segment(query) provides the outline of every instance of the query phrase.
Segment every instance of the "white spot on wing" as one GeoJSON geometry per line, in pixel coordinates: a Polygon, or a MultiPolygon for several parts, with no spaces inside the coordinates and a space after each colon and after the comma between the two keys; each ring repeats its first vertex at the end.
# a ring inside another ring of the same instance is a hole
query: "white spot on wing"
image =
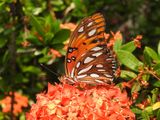
{"type": "Polygon", "coordinates": [[[115,63],[117,62],[114,60],[112,60],[113,65],[115,63]]]}
{"type": "Polygon", "coordinates": [[[76,68],[79,68],[80,64],[80,62],[78,62],[76,66],[76,68]]]}
{"type": "Polygon", "coordinates": [[[91,69],[93,65],[92,65],[88,66],[88,67],[83,69],[78,72],[78,76],[79,75],[83,73],[86,72],[91,69]]]}
{"type": "Polygon", "coordinates": [[[105,60],[109,61],[114,59],[113,58],[108,58],[105,60]]]}
{"type": "Polygon", "coordinates": [[[104,69],[99,69],[96,71],[98,71],[102,72],[107,70],[104,69]]]}
{"type": "Polygon", "coordinates": [[[96,79],[95,82],[101,83],[105,83],[103,81],[96,79]]]}
{"type": "Polygon", "coordinates": [[[89,22],[91,23],[88,23],[87,27],[91,26],[93,23],[94,22],[89,22]]]}
{"type": "Polygon", "coordinates": [[[108,74],[103,74],[108,78],[111,78],[114,77],[108,74]]]}
{"type": "Polygon", "coordinates": [[[85,75],[81,75],[77,76],[78,80],[80,78],[83,78],[87,76],[87,74],[83,74],[85,75]]]}
{"type": "Polygon", "coordinates": [[[99,77],[99,75],[94,73],[90,74],[91,77],[99,77]]]}
{"type": "Polygon", "coordinates": [[[101,64],[97,64],[96,67],[101,68],[104,66],[101,64]]]}
{"type": "Polygon", "coordinates": [[[94,30],[89,31],[88,36],[91,36],[95,34],[96,33],[96,29],[92,29],[94,30]]]}
{"type": "Polygon", "coordinates": [[[117,68],[115,67],[117,66],[112,66],[113,69],[117,68]]]}
{"type": "Polygon", "coordinates": [[[104,49],[101,47],[95,47],[90,50],[94,51],[98,51],[104,49]]]}
{"type": "Polygon", "coordinates": [[[100,56],[102,53],[103,52],[98,52],[91,55],[96,57],[100,56]]]}
{"type": "Polygon", "coordinates": [[[70,75],[72,79],[74,76],[74,70],[76,69],[73,68],[70,75]]]}
{"type": "Polygon", "coordinates": [[[91,62],[93,59],[94,61],[94,58],[88,57],[84,60],[84,62],[85,64],[91,62]]]}
{"type": "Polygon", "coordinates": [[[71,61],[68,57],[67,59],[67,62],[70,63],[71,63],[71,61]]]}
{"type": "Polygon", "coordinates": [[[83,26],[79,28],[78,32],[83,32],[84,30],[84,26],[83,26]]]}

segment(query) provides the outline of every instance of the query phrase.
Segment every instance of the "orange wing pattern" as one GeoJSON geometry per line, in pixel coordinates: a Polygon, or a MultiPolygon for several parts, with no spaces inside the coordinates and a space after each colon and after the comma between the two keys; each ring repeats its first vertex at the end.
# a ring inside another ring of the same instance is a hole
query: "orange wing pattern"
{"type": "Polygon", "coordinates": [[[106,40],[104,39],[105,25],[105,20],[102,14],[101,13],[97,13],[93,15],[83,19],[77,27],[71,36],[69,45],[66,57],[65,69],[66,71],[66,77],[71,78],[70,82],[74,83],[75,82],[98,83],[109,83],[113,80],[114,76],[114,74],[117,68],[116,65],[116,61],[112,54],[112,52],[107,48],[106,44],[106,40]]]}

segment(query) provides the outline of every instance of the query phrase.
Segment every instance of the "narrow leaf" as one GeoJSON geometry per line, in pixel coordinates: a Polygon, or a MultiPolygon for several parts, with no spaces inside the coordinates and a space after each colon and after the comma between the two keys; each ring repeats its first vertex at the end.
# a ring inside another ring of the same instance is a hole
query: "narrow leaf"
{"type": "Polygon", "coordinates": [[[43,29],[42,23],[41,25],[37,18],[32,15],[30,15],[31,21],[31,23],[35,28],[40,35],[44,37],[45,33],[43,29]]]}
{"type": "Polygon", "coordinates": [[[129,79],[137,77],[137,76],[134,72],[123,70],[121,70],[121,74],[120,77],[124,79],[129,79]]]}

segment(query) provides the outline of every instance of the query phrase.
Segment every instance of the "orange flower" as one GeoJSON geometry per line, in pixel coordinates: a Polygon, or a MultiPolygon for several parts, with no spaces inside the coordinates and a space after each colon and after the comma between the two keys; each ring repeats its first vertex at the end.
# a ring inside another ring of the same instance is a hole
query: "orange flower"
{"type": "Polygon", "coordinates": [[[136,47],[141,48],[141,44],[140,40],[144,37],[141,35],[137,35],[135,39],[133,40],[136,47]]]}
{"type": "MultiPolygon", "coordinates": [[[[13,111],[14,115],[18,115],[17,114],[22,112],[22,107],[27,107],[28,105],[28,98],[24,96],[23,96],[20,94],[16,92],[14,94],[14,100],[13,111]]],[[[9,112],[10,112],[11,108],[11,98],[12,97],[9,96],[5,97],[2,101],[1,99],[0,104],[2,107],[2,112],[6,113],[9,112]]]]}
{"type": "Polygon", "coordinates": [[[52,59],[54,59],[58,57],[61,57],[62,55],[60,52],[52,48],[53,49],[49,49],[51,50],[47,53],[52,56],[52,59]]]}
{"type": "Polygon", "coordinates": [[[36,32],[33,34],[37,37],[40,42],[43,42],[44,41],[42,36],[37,32],[36,32]]]}
{"type": "Polygon", "coordinates": [[[133,92],[132,95],[132,99],[135,100],[138,98],[139,93],[137,92],[133,92]]]}
{"type": "Polygon", "coordinates": [[[133,112],[130,109],[130,103],[125,92],[121,94],[121,90],[117,87],[112,85],[102,85],[92,86],[86,85],[85,88],[78,89],[80,85],[71,85],[63,83],[61,86],[61,84],[57,84],[54,86],[50,84],[48,84],[48,92],[46,93],[42,93],[37,95],[37,103],[32,105],[30,112],[26,114],[26,116],[27,120],[80,120],[115,120],[113,119],[120,120],[124,120],[126,119],[131,120],[135,120],[135,116],[133,112]]]}
{"type": "Polygon", "coordinates": [[[26,47],[30,46],[30,42],[26,41],[24,41],[20,44],[24,47],[26,47]]]}
{"type": "Polygon", "coordinates": [[[104,36],[106,40],[109,39],[110,35],[111,34],[104,33],[104,36]]]}
{"type": "Polygon", "coordinates": [[[60,28],[63,29],[68,29],[73,32],[77,25],[73,23],[63,23],[65,24],[60,24],[60,28]]]}
{"type": "Polygon", "coordinates": [[[120,31],[118,31],[115,33],[114,34],[111,30],[112,37],[109,39],[109,43],[107,45],[108,47],[112,47],[114,44],[116,40],[122,40],[122,35],[120,31]]]}

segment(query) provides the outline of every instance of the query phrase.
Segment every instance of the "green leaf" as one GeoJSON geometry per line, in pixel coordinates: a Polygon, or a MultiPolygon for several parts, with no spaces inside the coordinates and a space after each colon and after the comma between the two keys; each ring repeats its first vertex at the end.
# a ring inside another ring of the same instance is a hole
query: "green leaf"
{"type": "Polygon", "coordinates": [[[38,15],[43,11],[42,7],[35,7],[33,10],[33,14],[36,15],[38,15]]]}
{"type": "Polygon", "coordinates": [[[142,110],[138,108],[133,108],[131,109],[134,113],[139,114],[143,113],[142,112],[142,110]]]}
{"type": "Polygon", "coordinates": [[[53,34],[57,33],[60,29],[60,20],[54,20],[51,16],[50,14],[49,16],[47,16],[45,23],[46,28],[47,26],[47,30],[48,28],[50,33],[51,32],[53,34]]]}
{"type": "Polygon", "coordinates": [[[52,32],[57,33],[60,29],[60,20],[57,20],[52,23],[54,24],[51,24],[51,31],[54,31],[52,32]]]}
{"type": "Polygon", "coordinates": [[[144,74],[143,76],[142,74],[142,79],[146,81],[148,81],[150,77],[150,74],[144,74]]]}
{"type": "Polygon", "coordinates": [[[42,42],[39,41],[41,40],[37,40],[39,39],[35,36],[31,34],[27,37],[27,40],[33,44],[40,46],[43,45],[42,42]]]}
{"type": "Polygon", "coordinates": [[[143,111],[142,114],[141,114],[143,119],[146,120],[150,120],[148,113],[145,111],[143,111]]]}
{"type": "Polygon", "coordinates": [[[54,44],[58,44],[63,43],[66,39],[67,41],[67,37],[68,39],[70,35],[70,30],[66,29],[63,29],[61,30],[55,34],[55,35],[51,44],[54,45],[54,44]]]}
{"type": "Polygon", "coordinates": [[[156,102],[157,98],[157,97],[159,94],[159,90],[160,89],[156,88],[151,91],[152,95],[152,96],[151,100],[152,104],[156,102]]]}
{"type": "Polygon", "coordinates": [[[144,62],[148,67],[148,65],[151,66],[152,62],[152,61],[146,50],[143,51],[144,58],[144,62]]]}
{"type": "Polygon", "coordinates": [[[35,74],[37,74],[41,72],[40,68],[33,66],[23,66],[22,69],[23,72],[29,72],[35,74]]]}
{"type": "Polygon", "coordinates": [[[131,92],[134,93],[132,92],[136,92],[140,91],[141,87],[140,88],[140,83],[137,82],[136,81],[132,87],[131,92]]]}
{"type": "Polygon", "coordinates": [[[8,50],[6,50],[3,56],[3,59],[2,60],[3,64],[7,63],[10,57],[9,54],[8,50]]]}
{"type": "Polygon", "coordinates": [[[138,60],[133,54],[127,51],[122,50],[118,50],[117,53],[118,58],[121,63],[131,69],[135,71],[138,71],[138,68],[141,66],[143,66],[143,63],[138,60]]]}
{"type": "Polygon", "coordinates": [[[52,47],[57,50],[59,51],[63,49],[64,45],[65,44],[59,43],[61,44],[54,44],[52,47]]]}
{"type": "Polygon", "coordinates": [[[125,70],[121,70],[121,73],[120,77],[124,79],[129,79],[137,77],[137,75],[133,72],[125,70]]]}
{"type": "Polygon", "coordinates": [[[116,39],[114,46],[113,45],[113,49],[116,53],[116,51],[120,50],[122,44],[122,40],[118,39],[117,41],[116,39]]]}
{"type": "Polygon", "coordinates": [[[45,34],[45,43],[48,45],[50,45],[52,42],[54,35],[53,33],[49,32],[45,34]]]}
{"type": "Polygon", "coordinates": [[[154,50],[148,47],[145,47],[145,50],[150,57],[158,63],[159,61],[160,63],[160,59],[157,54],[154,50]]]}
{"type": "Polygon", "coordinates": [[[159,109],[156,116],[157,116],[157,120],[160,120],[160,109],[159,109]]]}
{"type": "Polygon", "coordinates": [[[32,15],[30,15],[31,22],[32,26],[34,26],[38,33],[39,33],[43,38],[45,34],[44,29],[42,25],[42,23],[41,25],[37,18],[32,15]]]}
{"type": "Polygon", "coordinates": [[[129,52],[133,52],[136,48],[134,42],[135,41],[130,41],[132,42],[129,42],[121,46],[121,49],[129,52]]]}
{"type": "Polygon", "coordinates": [[[5,38],[0,38],[0,48],[4,47],[6,45],[7,41],[5,38]]]}
{"type": "Polygon", "coordinates": [[[153,70],[154,68],[154,71],[158,74],[156,75],[160,75],[160,63],[158,63],[154,66],[153,70]]]}
{"type": "Polygon", "coordinates": [[[158,87],[160,87],[160,81],[155,81],[153,84],[153,86],[158,87]]]}
{"type": "Polygon", "coordinates": [[[40,58],[39,58],[38,62],[39,60],[39,63],[47,63],[51,58],[51,56],[45,56],[40,58]]]}
{"type": "Polygon", "coordinates": [[[158,53],[160,56],[160,42],[159,40],[158,47],[158,53]]]}

